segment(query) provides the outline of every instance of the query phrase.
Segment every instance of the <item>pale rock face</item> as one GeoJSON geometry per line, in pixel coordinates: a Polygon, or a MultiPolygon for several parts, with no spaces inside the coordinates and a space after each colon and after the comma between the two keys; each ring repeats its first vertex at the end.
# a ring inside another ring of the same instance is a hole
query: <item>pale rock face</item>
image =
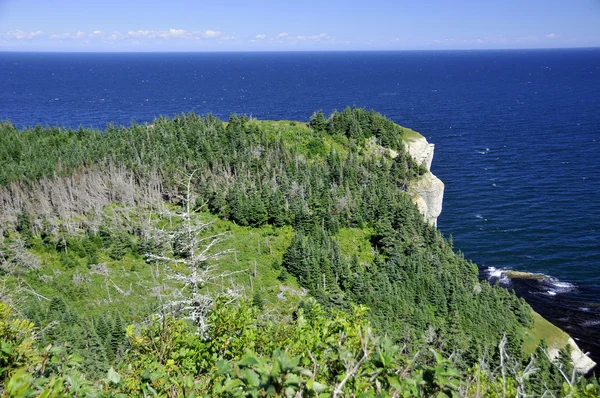
{"type": "MultiPolygon", "coordinates": [[[[434,148],[434,144],[429,144],[424,137],[420,136],[410,140],[406,145],[407,152],[415,159],[417,163],[426,166],[428,171],[417,181],[413,182],[409,188],[409,193],[412,199],[427,222],[433,225],[437,225],[437,218],[441,214],[444,189],[444,183],[429,171],[432,163],[434,148]]],[[[571,356],[574,366],[578,373],[585,374],[595,367],[596,363],[583,353],[572,338],[569,338],[568,343],[572,349],[571,356]]],[[[550,348],[548,353],[551,359],[558,358],[559,350],[555,348],[550,348]]],[[[389,150],[392,157],[398,156],[396,152],[389,150]]]]}
{"type": "Polygon", "coordinates": [[[437,225],[437,217],[441,214],[442,208],[444,188],[444,183],[438,178],[429,171],[417,181],[412,183],[409,189],[409,193],[412,197],[419,210],[424,217],[426,221],[432,225],[437,225]]]}
{"type": "MultiPolygon", "coordinates": [[[[427,222],[433,225],[437,225],[437,217],[441,214],[444,189],[444,183],[429,171],[432,163],[434,148],[434,144],[429,144],[425,137],[419,136],[410,139],[406,146],[407,152],[415,159],[417,163],[425,166],[428,171],[418,181],[412,182],[408,193],[411,195],[412,199],[427,222]]],[[[571,337],[567,344],[572,347],[571,356],[574,366],[578,373],[585,374],[595,367],[596,363],[583,353],[571,337]]],[[[554,359],[558,357],[559,349],[552,347],[548,349],[549,358],[554,359]]],[[[395,151],[390,150],[391,158],[398,155],[395,151]]],[[[476,285],[475,290],[478,293],[482,287],[476,285]]]]}
{"type": "Polygon", "coordinates": [[[428,171],[417,181],[412,183],[409,189],[409,193],[412,197],[419,210],[427,222],[433,225],[437,225],[437,217],[441,214],[442,208],[444,188],[443,182],[429,171],[433,160],[434,144],[429,144],[425,138],[421,136],[420,137],[411,139],[406,145],[407,152],[415,159],[417,163],[424,165],[428,171]]]}
{"type": "Polygon", "coordinates": [[[572,348],[571,358],[577,371],[583,374],[588,372],[595,367],[596,363],[586,355],[580,349],[572,338],[569,338],[568,343],[572,348]]]}
{"type": "Polygon", "coordinates": [[[415,159],[418,164],[424,164],[428,171],[430,170],[433,158],[435,144],[429,144],[424,137],[420,137],[420,138],[409,141],[406,145],[407,152],[415,159]]]}
{"type": "MultiPolygon", "coordinates": [[[[595,367],[596,363],[586,355],[580,349],[576,343],[572,338],[569,338],[567,344],[571,346],[571,359],[575,368],[577,372],[581,374],[585,374],[595,367]]],[[[552,347],[548,349],[548,356],[553,360],[558,358],[559,354],[559,349],[552,347]]]]}

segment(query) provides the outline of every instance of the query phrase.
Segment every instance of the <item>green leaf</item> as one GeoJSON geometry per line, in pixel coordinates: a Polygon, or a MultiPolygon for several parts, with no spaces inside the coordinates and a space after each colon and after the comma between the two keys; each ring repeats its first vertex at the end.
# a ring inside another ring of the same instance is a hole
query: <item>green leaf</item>
{"type": "Polygon", "coordinates": [[[387,379],[390,386],[397,390],[401,390],[402,388],[399,377],[396,375],[392,376],[388,376],[387,379]]]}
{"type": "Polygon", "coordinates": [[[318,382],[311,380],[310,379],[307,383],[307,387],[311,390],[318,394],[325,391],[327,388],[327,386],[318,382]]]}
{"type": "Polygon", "coordinates": [[[250,357],[247,357],[240,362],[240,365],[243,366],[248,367],[257,365],[260,363],[258,359],[257,358],[253,356],[248,356],[250,357]]]}
{"type": "Polygon", "coordinates": [[[288,374],[285,381],[285,385],[299,386],[303,381],[303,379],[297,375],[293,374],[288,374]]]}
{"type": "Polygon", "coordinates": [[[223,375],[228,373],[232,371],[233,367],[232,366],[228,361],[224,360],[220,360],[216,362],[217,369],[216,374],[219,375],[223,375]]]}
{"type": "Polygon", "coordinates": [[[302,368],[299,370],[299,374],[306,377],[311,378],[313,377],[313,373],[309,370],[304,368],[302,368]]]}
{"type": "Polygon", "coordinates": [[[108,371],[106,380],[111,383],[117,384],[120,382],[121,378],[121,376],[115,371],[113,367],[111,367],[108,371]]]}
{"type": "Polygon", "coordinates": [[[142,372],[141,377],[142,381],[150,381],[151,379],[151,370],[148,368],[143,371],[145,372],[142,372]]]}
{"type": "Polygon", "coordinates": [[[223,390],[226,391],[230,392],[235,390],[243,386],[243,382],[241,380],[237,379],[229,379],[231,380],[227,380],[223,386],[223,390]]]}
{"type": "Polygon", "coordinates": [[[240,371],[240,377],[245,381],[248,386],[253,387],[258,387],[260,383],[260,378],[256,372],[255,372],[251,369],[244,369],[240,371]]]}
{"type": "Polygon", "coordinates": [[[153,388],[152,388],[147,382],[145,387],[149,393],[153,396],[157,396],[158,395],[156,390],[153,388]]]}
{"type": "Polygon", "coordinates": [[[158,370],[151,373],[150,376],[151,381],[154,381],[158,379],[163,377],[166,374],[162,371],[158,370]]]}
{"type": "Polygon", "coordinates": [[[69,357],[69,362],[75,364],[80,364],[84,359],[81,355],[76,353],[70,356],[69,357]]]}
{"type": "Polygon", "coordinates": [[[2,341],[1,344],[1,351],[6,354],[9,355],[13,355],[14,353],[13,348],[11,344],[4,341],[2,341]]]}

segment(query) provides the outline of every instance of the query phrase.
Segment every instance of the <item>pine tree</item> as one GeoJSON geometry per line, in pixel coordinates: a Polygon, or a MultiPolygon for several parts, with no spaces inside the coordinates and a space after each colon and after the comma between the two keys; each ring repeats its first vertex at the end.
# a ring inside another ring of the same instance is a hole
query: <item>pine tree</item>
{"type": "Polygon", "coordinates": [[[115,361],[116,355],[116,351],[113,342],[112,333],[109,332],[105,338],[103,342],[104,347],[107,360],[109,363],[113,363],[115,361]]]}
{"type": "Polygon", "coordinates": [[[314,113],[311,117],[308,125],[316,131],[321,133],[325,131],[327,126],[327,120],[324,115],[322,110],[318,110],[320,111],[314,113]]]}
{"type": "Polygon", "coordinates": [[[17,230],[20,234],[22,239],[25,243],[26,247],[30,248],[33,243],[33,233],[31,229],[31,222],[29,213],[24,209],[19,215],[17,221],[17,230]]]}
{"type": "Polygon", "coordinates": [[[95,323],[96,332],[100,339],[100,340],[104,341],[109,333],[110,333],[110,327],[107,323],[104,315],[100,315],[95,323]]]}
{"type": "Polygon", "coordinates": [[[111,338],[110,342],[111,350],[115,357],[115,359],[118,355],[124,340],[125,332],[123,322],[121,317],[118,311],[115,317],[111,333],[111,338]]]}
{"type": "Polygon", "coordinates": [[[267,209],[261,197],[257,192],[253,192],[250,196],[248,202],[246,217],[248,224],[255,227],[259,227],[265,224],[268,220],[268,216],[267,209]]]}
{"type": "Polygon", "coordinates": [[[228,201],[229,215],[231,220],[240,225],[244,226],[248,226],[248,218],[247,220],[248,209],[247,200],[240,187],[234,186],[229,192],[228,197],[228,201]]]}
{"type": "Polygon", "coordinates": [[[56,296],[51,299],[49,307],[50,312],[56,314],[53,316],[64,316],[64,315],[67,311],[67,306],[65,301],[62,297],[58,296],[56,296]]]}
{"type": "Polygon", "coordinates": [[[253,305],[259,309],[261,312],[264,308],[264,300],[260,292],[260,291],[257,290],[254,295],[252,301],[252,305],[253,305]]]}
{"type": "Polygon", "coordinates": [[[268,214],[269,222],[276,227],[281,227],[285,225],[288,221],[285,208],[285,199],[281,191],[277,190],[270,195],[269,202],[268,214]]]}
{"type": "Polygon", "coordinates": [[[284,282],[287,280],[288,276],[288,270],[287,272],[286,268],[282,268],[280,273],[277,277],[277,280],[281,281],[279,282],[284,282]]]}
{"type": "Polygon", "coordinates": [[[83,366],[88,376],[92,380],[97,379],[103,376],[107,369],[107,363],[106,350],[101,339],[96,332],[95,328],[90,325],[84,325],[83,330],[83,338],[84,344],[79,347],[82,355],[84,359],[83,366]]]}
{"type": "Polygon", "coordinates": [[[208,201],[208,207],[210,211],[214,214],[219,215],[220,217],[229,218],[229,210],[227,206],[227,201],[224,193],[222,190],[218,190],[211,195],[208,201]]]}

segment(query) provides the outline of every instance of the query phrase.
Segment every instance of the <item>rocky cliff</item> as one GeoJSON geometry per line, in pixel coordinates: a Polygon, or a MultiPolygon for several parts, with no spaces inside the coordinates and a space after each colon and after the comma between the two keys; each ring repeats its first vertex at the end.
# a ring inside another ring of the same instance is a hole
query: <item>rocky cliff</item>
{"type": "MultiPolygon", "coordinates": [[[[581,350],[573,339],[569,337],[567,345],[571,346],[571,359],[576,370],[581,374],[585,374],[592,370],[597,364],[583,352],[581,350]]],[[[558,350],[550,350],[550,358],[557,359],[559,355],[558,350]]]]}
{"type": "Polygon", "coordinates": [[[444,189],[444,185],[441,180],[431,173],[430,168],[432,163],[434,150],[434,144],[428,143],[424,136],[413,134],[406,140],[406,148],[409,154],[420,164],[424,165],[428,171],[417,181],[412,183],[409,189],[409,193],[413,199],[419,210],[423,215],[426,221],[433,225],[437,225],[437,217],[441,214],[444,189]]]}
{"type": "MultiPolygon", "coordinates": [[[[408,139],[406,140],[405,145],[408,152],[418,163],[426,166],[427,172],[417,181],[412,183],[409,189],[409,193],[413,199],[419,210],[423,215],[426,221],[433,225],[437,225],[437,218],[441,214],[444,189],[444,183],[430,171],[434,152],[434,144],[430,144],[424,137],[417,133],[410,130],[408,139]]],[[[581,350],[573,339],[565,333],[561,331],[565,336],[566,340],[550,346],[548,352],[549,357],[553,360],[557,359],[559,355],[559,349],[568,344],[571,348],[571,356],[574,366],[578,373],[585,374],[595,367],[596,363],[592,360],[581,350]]],[[[525,275],[529,278],[538,278],[540,274],[519,273],[512,271],[511,277],[516,277],[525,275]]],[[[392,157],[396,156],[395,151],[390,151],[392,157]]]]}

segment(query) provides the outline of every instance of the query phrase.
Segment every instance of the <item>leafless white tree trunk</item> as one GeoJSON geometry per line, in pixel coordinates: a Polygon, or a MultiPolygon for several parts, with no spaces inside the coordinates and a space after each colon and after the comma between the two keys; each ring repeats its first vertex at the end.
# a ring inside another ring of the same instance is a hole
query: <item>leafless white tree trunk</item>
{"type": "Polygon", "coordinates": [[[213,303],[211,295],[203,290],[210,282],[244,271],[221,272],[213,262],[234,251],[233,249],[222,249],[218,246],[231,236],[229,232],[213,234],[208,233],[215,221],[202,221],[195,213],[193,207],[196,198],[192,188],[192,183],[194,172],[187,176],[184,195],[180,197],[183,204],[183,211],[173,211],[166,209],[160,212],[161,216],[176,220],[175,227],[156,228],[151,233],[151,239],[172,243],[173,248],[161,254],[145,253],[146,259],[165,264],[166,277],[182,283],[190,294],[168,302],[165,306],[169,312],[182,314],[186,318],[192,320],[202,334],[207,328],[206,317],[213,303]]]}

